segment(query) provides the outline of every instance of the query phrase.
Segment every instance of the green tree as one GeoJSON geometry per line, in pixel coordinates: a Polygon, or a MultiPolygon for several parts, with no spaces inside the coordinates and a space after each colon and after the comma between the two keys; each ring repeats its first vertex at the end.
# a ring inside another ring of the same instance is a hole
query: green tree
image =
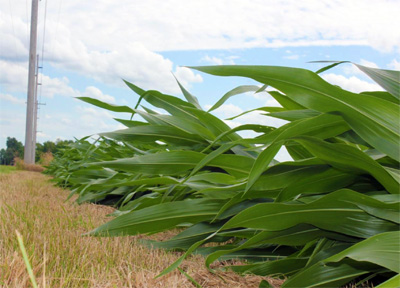
{"type": "Polygon", "coordinates": [[[75,141],[69,140],[65,140],[57,139],[55,142],[49,141],[44,142],[43,144],[39,143],[36,143],[36,151],[35,160],[37,163],[40,159],[41,155],[45,153],[49,153],[56,154],[60,149],[64,149],[65,148],[70,144],[74,142],[75,141]]]}
{"type": "Polygon", "coordinates": [[[6,144],[7,149],[1,149],[0,154],[0,163],[3,165],[12,165],[14,162],[14,157],[18,157],[22,158],[24,154],[24,148],[23,144],[13,137],[7,137],[6,144]]]}
{"type": "Polygon", "coordinates": [[[44,153],[49,152],[54,153],[56,149],[56,144],[54,142],[50,141],[47,141],[43,143],[43,151],[44,153]]]}

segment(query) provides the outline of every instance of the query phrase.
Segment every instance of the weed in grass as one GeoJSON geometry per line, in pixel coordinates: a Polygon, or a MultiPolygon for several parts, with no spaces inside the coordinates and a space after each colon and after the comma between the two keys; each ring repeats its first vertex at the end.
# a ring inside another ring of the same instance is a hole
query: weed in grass
{"type": "Polygon", "coordinates": [[[7,174],[15,171],[16,169],[17,168],[13,166],[1,165],[0,166],[0,174],[7,174]]]}

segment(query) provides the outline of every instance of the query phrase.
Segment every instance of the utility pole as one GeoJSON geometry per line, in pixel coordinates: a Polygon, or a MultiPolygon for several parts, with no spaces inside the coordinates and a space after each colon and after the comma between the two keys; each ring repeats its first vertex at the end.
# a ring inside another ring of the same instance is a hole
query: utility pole
{"type": "Polygon", "coordinates": [[[32,152],[34,156],[34,160],[35,158],[36,145],[37,133],[37,122],[38,116],[37,118],[38,112],[38,104],[39,106],[38,99],[38,94],[37,92],[39,83],[39,55],[37,55],[36,62],[36,66],[35,83],[34,102],[34,106],[33,125],[33,139],[32,152]]]}
{"type": "Polygon", "coordinates": [[[35,77],[36,56],[37,36],[38,9],[38,0],[32,0],[31,19],[30,43],[29,62],[28,86],[27,101],[26,126],[25,140],[24,157],[24,162],[27,164],[34,164],[35,160],[36,142],[33,134],[37,132],[34,130],[36,119],[34,119],[35,109],[35,88],[36,84],[35,77]]]}

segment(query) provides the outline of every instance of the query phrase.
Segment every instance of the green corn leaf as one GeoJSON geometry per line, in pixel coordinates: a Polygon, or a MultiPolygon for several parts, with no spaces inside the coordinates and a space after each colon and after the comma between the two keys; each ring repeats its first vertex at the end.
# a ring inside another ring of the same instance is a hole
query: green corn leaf
{"type": "Polygon", "coordinates": [[[194,199],[190,199],[185,201],[172,202],[164,203],[128,213],[120,216],[101,226],[90,232],[89,235],[98,236],[111,236],[132,235],[157,232],[172,228],[181,223],[197,223],[212,218],[218,211],[221,202],[216,200],[194,199]]]}
{"type": "Polygon", "coordinates": [[[340,283],[344,284],[355,277],[377,269],[376,267],[361,264],[368,262],[382,266],[398,273],[400,265],[400,253],[398,249],[398,244],[400,240],[400,233],[397,231],[393,232],[387,232],[373,236],[354,245],[340,252],[317,263],[289,279],[282,287],[293,287],[290,285],[301,285],[301,287],[314,287],[322,285],[329,285],[331,287],[340,283]],[[350,258],[359,262],[345,260],[350,258]],[[347,263],[353,263],[349,266],[347,263]]]}
{"type": "Polygon", "coordinates": [[[255,85],[242,85],[244,86],[239,86],[233,89],[228,92],[209,109],[208,112],[210,112],[218,108],[227,101],[230,97],[240,94],[248,92],[258,91],[261,88],[255,85]]]}
{"type": "Polygon", "coordinates": [[[192,104],[198,109],[202,110],[202,109],[197,98],[184,88],[183,86],[178,80],[174,74],[175,79],[177,82],[183,94],[188,102],[192,104]]]}
{"type": "Polygon", "coordinates": [[[398,146],[400,139],[399,130],[400,132],[400,106],[391,102],[380,99],[379,100],[372,96],[352,93],[331,85],[314,73],[305,69],[267,66],[215,66],[191,67],[194,69],[214,75],[225,76],[239,76],[248,77],[265,84],[270,85],[286,94],[289,98],[306,107],[321,112],[339,113],[351,127],[355,131],[366,141],[378,150],[398,161],[400,160],[400,152],[398,146]]]}
{"type": "Polygon", "coordinates": [[[126,129],[114,131],[112,132],[100,133],[100,135],[106,137],[122,141],[145,143],[153,143],[158,140],[163,141],[170,143],[184,145],[191,145],[195,144],[206,143],[204,139],[195,134],[192,134],[181,130],[175,127],[158,125],[144,125],[140,126],[136,126],[126,129]]]}
{"type": "MultiPolygon", "coordinates": [[[[124,171],[137,172],[147,174],[157,174],[172,175],[181,173],[194,168],[205,156],[205,154],[193,151],[170,151],[166,152],[163,152],[138,156],[131,158],[120,159],[112,161],[108,161],[91,163],[90,165],[99,165],[124,171]]],[[[242,175],[246,175],[253,164],[254,160],[246,157],[232,154],[221,154],[208,163],[208,166],[217,167],[221,168],[231,173],[242,175]]]]}
{"type": "Polygon", "coordinates": [[[333,192],[317,200],[307,204],[294,204],[272,203],[258,204],[239,213],[226,223],[221,229],[246,228],[260,229],[270,231],[276,231],[289,228],[302,223],[306,223],[311,224],[319,228],[361,238],[367,238],[379,233],[396,230],[398,229],[398,225],[372,216],[367,213],[356,205],[363,204],[367,206],[385,209],[396,209],[396,204],[387,204],[353,191],[345,189],[337,191],[333,192]]]}
{"type": "Polygon", "coordinates": [[[292,99],[281,93],[277,91],[269,91],[268,93],[283,107],[287,110],[300,110],[305,109],[305,107],[297,102],[292,100],[292,99]]]}
{"type": "Polygon", "coordinates": [[[344,171],[351,171],[355,172],[360,171],[368,173],[373,176],[391,193],[396,194],[400,193],[400,186],[398,181],[379,164],[360,150],[350,146],[342,144],[331,144],[316,138],[306,137],[296,138],[296,141],[300,143],[308,150],[318,158],[335,167],[344,171]]]}
{"type": "Polygon", "coordinates": [[[389,232],[378,234],[360,242],[337,254],[324,260],[323,263],[334,262],[338,262],[345,258],[345,257],[360,261],[370,262],[384,267],[398,273],[400,272],[400,250],[399,252],[400,234],[399,230],[393,232],[389,232]]]}
{"type": "Polygon", "coordinates": [[[399,100],[400,100],[400,71],[388,70],[367,67],[357,64],[353,64],[355,65],[362,71],[366,74],[378,84],[387,91],[394,96],[399,100]]]}
{"type": "Polygon", "coordinates": [[[378,288],[387,288],[400,287],[400,274],[398,274],[383,283],[375,287],[378,288]]]}
{"type": "Polygon", "coordinates": [[[361,265],[357,262],[347,259],[341,262],[325,264],[320,263],[316,264],[310,268],[291,277],[281,286],[282,288],[301,287],[307,288],[322,287],[340,287],[355,278],[368,273],[371,271],[375,271],[379,269],[378,267],[370,265],[361,265]]]}
{"type": "Polygon", "coordinates": [[[344,173],[334,168],[326,169],[320,169],[310,176],[306,178],[301,178],[297,181],[293,182],[282,190],[276,199],[276,202],[282,202],[290,200],[294,198],[299,195],[323,193],[335,191],[339,189],[347,187],[349,184],[353,183],[357,176],[353,174],[348,173],[344,173]]]}
{"type": "Polygon", "coordinates": [[[105,103],[107,102],[100,101],[100,100],[88,97],[76,97],[76,98],[85,102],[104,109],[115,112],[135,113],[134,109],[131,108],[127,106],[121,106],[105,103]]]}
{"type": "Polygon", "coordinates": [[[253,185],[259,177],[268,167],[273,159],[280,149],[282,145],[281,143],[275,143],[270,145],[270,146],[260,153],[250,171],[248,181],[246,185],[245,192],[246,193],[253,185]]]}

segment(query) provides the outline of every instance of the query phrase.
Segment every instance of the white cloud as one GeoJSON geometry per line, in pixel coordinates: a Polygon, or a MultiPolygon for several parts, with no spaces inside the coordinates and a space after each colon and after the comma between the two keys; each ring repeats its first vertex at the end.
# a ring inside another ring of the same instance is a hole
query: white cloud
{"type": "MultiPolygon", "coordinates": [[[[367,77],[365,73],[363,72],[356,66],[352,64],[343,64],[341,64],[345,66],[342,66],[343,71],[346,75],[350,75],[352,76],[354,75],[362,78],[367,79],[367,77]]],[[[360,59],[356,64],[359,64],[367,67],[374,68],[379,68],[377,64],[373,62],[364,59],[360,59]]]]}
{"type": "MultiPolygon", "coordinates": [[[[28,36],[27,25],[23,18],[19,17],[15,17],[11,11],[7,11],[2,9],[0,12],[0,52],[2,58],[17,60],[27,59],[29,43],[28,36]]],[[[2,3],[5,1],[0,1],[0,4],[2,8],[9,7],[8,3],[2,3]]]]}
{"type": "MultiPolygon", "coordinates": [[[[393,26],[393,19],[397,19],[400,2],[387,0],[347,0],[271,1],[267,6],[264,0],[218,0],[189,1],[177,0],[119,1],[117,6],[112,0],[97,1],[95,6],[89,1],[53,1],[48,1],[45,49],[45,61],[54,67],[74,72],[107,84],[123,85],[121,77],[146,89],[157,89],[169,93],[177,93],[179,89],[171,73],[172,71],[186,87],[202,81],[202,77],[192,71],[178,67],[166,57],[161,55],[160,51],[228,49],[259,47],[288,47],[346,45],[364,45],[383,51],[400,51],[400,29],[387,29],[393,26]]],[[[15,92],[27,92],[27,59],[29,27],[25,1],[0,0],[1,7],[0,16],[0,71],[8,71],[0,74],[0,83],[3,95],[11,95],[15,92]]],[[[81,110],[76,118],[71,119],[70,115],[58,115],[49,113],[48,129],[76,129],[78,135],[84,136],[79,124],[91,126],[98,121],[102,129],[111,128],[112,124],[100,122],[94,112],[81,110]],[[70,123],[61,120],[70,119],[70,123]]],[[[66,78],[43,75],[42,95],[47,97],[83,95],[66,78]]],[[[334,74],[325,74],[325,78],[353,91],[380,89],[376,85],[362,80],[353,72],[345,77],[334,74]]],[[[235,56],[229,57],[219,54],[214,56],[206,55],[204,61],[227,64],[234,64],[235,56]]],[[[90,85],[84,92],[96,94],[98,99],[113,100],[111,96],[98,91],[90,85]]],[[[38,52],[41,48],[41,32],[43,28],[43,21],[39,20],[39,30],[38,52]]],[[[44,5],[41,1],[39,18],[43,19],[44,5]]],[[[393,60],[389,67],[399,68],[398,60],[393,60]]],[[[59,136],[59,132],[53,131],[46,134],[59,136]]],[[[270,97],[262,100],[274,105],[270,97]]],[[[262,116],[257,121],[264,121],[267,117],[262,116]]],[[[93,127],[91,131],[99,131],[93,127]]]]}
{"type": "Polygon", "coordinates": [[[175,76],[179,81],[185,88],[190,88],[190,83],[199,83],[203,81],[203,79],[201,75],[199,74],[195,74],[191,69],[184,67],[177,67],[174,73],[175,76]]]}
{"type": "MultiPolygon", "coordinates": [[[[24,62],[12,62],[8,61],[0,60],[0,71],[7,71],[7,73],[0,73],[0,84],[5,90],[13,92],[23,92],[27,93],[28,63],[24,62]]],[[[42,95],[48,98],[52,98],[56,95],[69,96],[74,97],[79,96],[79,91],[69,86],[69,81],[67,77],[59,78],[52,78],[46,75],[39,73],[39,80],[42,84],[42,86],[38,88],[42,95]]]]}
{"type": "Polygon", "coordinates": [[[0,103],[4,101],[19,105],[25,105],[25,100],[21,99],[9,94],[4,94],[0,93],[0,103]]]}
{"type": "Polygon", "coordinates": [[[213,56],[211,57],[208,55],[207,55],[200,59],[201,63],[202,62],[213,65],[235,65],[235,59],[237,59],[240,57],[238,56],[232,55],[234,56],[223,56],[222,58],[213,56]]]}
{"type": "Polygon", "coordinates": [[[109,112],[95,107],[87,107],[77,105],[72,118],[71,116],[71,112],[62,113],[49,111],[49,114],[45,114],[44,121],[39,120],[38,125],[40,131],[45,131],[46,137],[41,138],[40,141],[50,140],[54,141],[59,138],[62,139],[73,139],[73,137],[80,138],[90,135],[95,135],[96,133],[113,131],[121,128],[121,125],[112,119],[113,115],[109,112]],[[60,137],[60,131],[63,131],[63,135],[60,137]]]}
{"type": "Polygon", "coordinates": [[[209,64],[216,65],[221,65],[223,64],[223,60],[221,58],[215,57],[211,57],[207,55],[205,56],[200,60],[209,64]]]}
{"type": "Polygon", "coordinates": [[[342,75],[335,74],[331,73],[327,73],[329,74],[323,74],[322,77],[324,79],[332,84],[337,85],[346,90],[353,92],[358,93],[366,91],[383,91],[383,88],[376,84],[365,81],[362,80],[354,76],[352,76],[348,78],[342,75]]]}
{"type": "MultiPolygon", "coordinates": [[[[263,101],[265,106],[274,107],[281,107],[281,106],[269,93],[265,92],[253,93],[255,92],[248,92],[244,94],[247,96],[249,96],[259,100],[263,101]]],[[[267,87],[266,91],[277,91],[275,88],[271,87],[267,87]]]]}
{"type": "Polygon", "coordinates": [[[88,115],[91,117],[95,117],[98,119],[110,119],[112,118],[112,114],[109,111],[91,106],[89,107],[77,105],[76,109],[79,114],[87,116],[88,115]]]}
{"type": "Polygon", "coordinates": [[[65,124],[71,124],[72,123],[71,119],[65,117],[61,119],[61,122],[65,124]]]}
{"type": "Polygon", "coordinates": [[[221,65],[223,64],[223,60],[221,58],[215,57],[211,57],[208,55],[205,56],[200,60],[210,64],[215,65],[221,65]]]}
{"type": "MultiPolygon", "coordinates": [[[[313,0],[300,2],[295,0],[275,1],[267,6],[263,0],[242,1],[238,0],[210,0],[196,1],[168,0],[161,2],[157,0],[150,0],[139,3],[126,0],[119,1],[117,6],[112,0],[97,1],[95,6],[85,2],[67,1],[61,4],[60,0],[48,2],[45,49],[45,59],[56,67],[73,71],[102,82],[123,85],[121,78],[131,81],[146,89],[156,89],[171,93],[180,91],[171,74],[175,68],[171,61],[161,55],[158,51],[185,50],[249,48],[254,47],[283,47],[349,45],[366,45],[382,51],[400,50],[400,29],[386,29],[392,26],[392,19],[396,19],[400,6],[399,1],[381,1],[345,0],[327,1],[313,0]]],[[[0,13],[0,46],[2,57],[9,59],[26,59],[28,44],[26,2],[0,0],[0,6],[9,7],[0,13]],[[13,19],[9,19],[12,13],[13,19]]],[[[175,73],[180,74],[182,82],[192,83],[201,82],[201,76],[176,68],[175,73]]],[[[206,55],[203,60],[212,64],[234,64],[234,58],[210,56],[206,55]]],[[[288,59],[296,59],[299,55],[287,55],[288,59]]],[[[40,5],[41,17],[44,12],[44,5],[40,5]]],[[[38,31],[42,30],[44,24],[40,21],[38,31]]],[[[38,50],[42,47],[40,37],[38,50]]],[[[74,91],[65,91],[67,95],[74,91]]]]}
{"type": "Polygon", "coordinates": [[[105,94],[103,94],[101,90],[93,86],[88,86],[90,87],[86,87],[85,91],[83,94],[84,96],[93,98],[109,103],[115,103],[115,98],[112,96],[105,94]]]}
{"type": "Polygon", "coordinates": [[[291,60],[295,60],[299,59],[300,56],[296,54],[291,55],[285,56],[282,58],[291,60]]]}
{"type": "MultiPolygon", "coordinates": [[[[205,0],[200,2],[175,0],[165,1],[149,0],[139,4],[126,0],[117,5],[112,1],[101,1],[94,6],[77,2],[69,1],[63,4],[62,24],[72,29],[79,40],[89,36],[90,47],[105,47],[110,50],[124,43],[140,42],[153,51],[207,49],[223,49],[266,46],[281,47],[309,45],[343,45],[356,44],[367,45],[386,51],[399,46],[400,33],[395,29],[386,29],[392,26],[392,19],[396,19],[399,6],[398,1],[368,1],[358,0],[348,1],[344,0],[330,1],[275,1],[267,6],[263,0],[244,1],[234,0],[219,1],[205,0]]],[[[58,3],[49,6],[49,14],[57,13],[58,3]]]]}
{"type": "Polygon", "coordinates": [[[25,109],[19,109],[18,111],[10,110],[3,110],[2,108],[0,116],[0,137],[1,135],[0,147],[4,149],[6,142],[6,137],[14,137],[19,141],[23,142],[25,134],[25,129],[24,131],[25,123],[25,109]]]}
{"type": "Polygon", "coordinates": [[[367,67],[374,68],[379,68],[377,64],[373,62],[363,59],[361,59],[359,64],[367,67]]]}
{"type": "MultiPolygon", "coordinates": [[[[60,49],[60,54],[66,54],[66,60],[73,53],[88,51],[121,51],[125,46],[134,49],[135,43],[140,43],[152,51],[244,48],[249,47],[282,47],[320,45],[367,45],[383,51],[398,49],[400,45],[400,33],[398,29],[387,29],[393,26],[393,19],[397,19],[400,5],[398,1],[366,0],[337,0],[333,2],[328,0],[320,0],[298,1],[294,0],[274,1],[266,5],[264,0],[221,0],[217,1],[209,0],[198,1],[168,0],[161,2],[157,0],[148,0],[139,4],[128,0],[119,1],[117,6],[112,0],[97,1],[95,5],[74,1],[64,1],[60,10],[60,0],[48,2],[46,42],[50,53],[60,49]]],[[[14,29],[19,41],[25,45],[27,36],[26,21],[26,3],[21,1],[13,1],[14,29]]],[[[0,30],[12,36],[12,30],[9,11],[4,10],[1,16],[0,30]]],[[[7,0],[0,0],[1,7],[9,7],[7,0]]],[[[7,51],[16,50],[12,46],[7,51]]],[[[42,14],[44,5],[40,5],[42,14]]],[[[8,45],[14,45],[10,40],[8,45]]]]}
{"type": "Polygon", "coordinates": [[[69,85],[69,81],[67,77],[59,78],[52,78],[48,76],[40,74],[39,75],[39,79],[41,79],[42,87],[40,88],[42,93],[41,95],[48,98],[52,98],[57,95],[65,96],[74,97],[80,96],[80,92],[70,86],[69,85]]]}
{"type": "MultiPolygon", "coordinates": [[[[239,107],[233,104],[227,104],[225,103],[216,109],[214,113],[218,115],[222,118],[229,118],[237,115],[243,112],[243,110],[239,107]]],[[[208,109],[212,107],[207,108],[208,109]]]]}
{"type": "Polygon", "coordinates": [[[293,60],[298,60],[300,56],[296,54],[292,54],[294,53],[290,50],[286,50],[285,53],[289,55],[283,56],[284,59],[293,60]]]}
{"type": "MultiPolygon", "coordinates": [[[[37,139],[39,140],[43,138],[43,139],[46,139],[50,136],[42,132],[37,132],[37,139]]],[[[43,140],[45,141],[47,140],[43,140]]]]}
{"type": "Polygon", "coordinates": [[[24,62],[11,62],[0,60],[0,71],[3,71],[0,74],[0,84],[3,89],[13,92],[26,92],[28,83],[27,79],[28,75],[28,64],[24,62]],[[2,73],[5,72],[7,73],[2,73]]]}
{"type": "Polygon", "coordinates": [[[389,68],[395,70],[400,71],[400,61],[396,60],[398,59],[393,59],[388,65],[389,68]]]}

